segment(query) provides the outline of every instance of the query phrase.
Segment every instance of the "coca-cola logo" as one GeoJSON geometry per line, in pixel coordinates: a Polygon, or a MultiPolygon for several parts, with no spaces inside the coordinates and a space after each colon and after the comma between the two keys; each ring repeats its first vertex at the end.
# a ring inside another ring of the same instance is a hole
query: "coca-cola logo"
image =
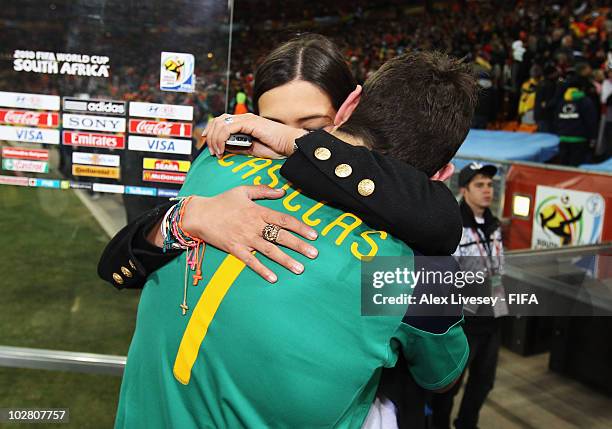
{"type": "Polygon", "coordinates": [[[41,114],[34,112],[26,112],[8,111],[4,118],[7,123],[13,124],[34,125],[38,125],[40,118],[41,114]]]}
{"type": "Polygon", "coordinates": [[[170,135],[172,131],[172,124],[163,122],[153,123],[145,121],[140,121],[136,127],[136,132],[141,134],[162,135],[170,135]]]}
{"type": "Polygon", "coordinates": [[[189,137],[192,133],[192,125],[189,123],[160,121],[140,120],[131,119],[129,123],[129,128],[131,133],[158,136],[166,136],[189,137]]]}
{"type": "Polygon", "coordinates": [[[13,125],[38,126],[56,127],[59,123],[59,117],[57,113],[45,112],[38,112],[19,110],[14,110],[0,109],[0,122],[13,125]]]}

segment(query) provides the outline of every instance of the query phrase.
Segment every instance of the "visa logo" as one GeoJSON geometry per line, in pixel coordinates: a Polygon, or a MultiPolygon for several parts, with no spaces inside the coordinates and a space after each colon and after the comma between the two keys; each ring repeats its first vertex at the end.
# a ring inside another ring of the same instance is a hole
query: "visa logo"
{"type": "Polygon", "coordinates": [[[155,152],[166,153],[170,153],[190,155],[192,147],[192,141],[185,139],[178,139],[154,137],[146,137],[129,135],[128,146],[129,150],[155,152]]]}
{"type": "Polygon", "coordinates": [[[171,141],[160,139],[150,139],[147,143],[149,150],[156,151],[171,152],[175,152],[175,146],[173,141],[171,141]]]}
{"type": "Polygon", "coordinates": [[[18,140],[23,141],[35,141],[35,142],[44,140],[43,139],[43,135],[42,131],[38,131],[30,129],[24,129],[20,130],[17,130],[16,133],[18,140]]]}

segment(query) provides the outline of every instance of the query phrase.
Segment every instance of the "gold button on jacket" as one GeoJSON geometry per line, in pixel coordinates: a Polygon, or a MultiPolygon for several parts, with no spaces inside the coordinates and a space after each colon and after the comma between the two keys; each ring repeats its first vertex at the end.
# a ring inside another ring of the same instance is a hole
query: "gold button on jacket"
{"type": "Polygon", "coordinates": [[[375,188],[375,184],[372,180],[368,179],[364,179],[359,182],[358,187],[358,193],[363,196],[369,196],[374,192],[375,188]]]}
{"type": "Polygon", "coordinates": [[[316,149],[315,148],[314,154],[315,158],[319,160],[324,161],[330,159],[331,155],[331,151],[328,149],[324,147],[320,147],[316,149]]]}
{"type": "Polygon", "coordinates": [[[120,285],[124,283],[124,281],[122,277],[117,273],[113,273],[112,277],[115,282],[120,285]]]}
{"type": "Polygon", "coordinates": [[[132,277],[132,272],[127,268],[123,266],[120,267],[121,271],[125,277],[130,278],[132,277]]]}
{"type": "Polygon", "coordinates": [[[351,175],[352,173],[352,168],[350,165],[346,164],[339,164],[335,169],[335,175],[341,178],[345,178],[351,175]]]}

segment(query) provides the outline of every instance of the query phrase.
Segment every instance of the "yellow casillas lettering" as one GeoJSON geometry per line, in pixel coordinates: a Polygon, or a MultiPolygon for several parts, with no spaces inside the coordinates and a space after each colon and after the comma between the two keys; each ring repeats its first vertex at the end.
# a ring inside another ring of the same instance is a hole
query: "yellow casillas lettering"
{"type": "MultiPolygon", "coordinates": [[[[281,167],[281,165],[275,165],[266,170],[266,171],[271,180],[269,184],[266,185],[270,187],[272,188],[276,187],[279,183],[279,177],[275,174],[281,167]]],[[[260,177],[259,175],[254,178],[253,183],[255,185],[260,185],[262,180],[261,175],[260,177]]]]}
{"type": "Polygon", "coordinates": [[[321,221],[321,219],[312,219],[309,217],[315,213],[315,212],[326,204],[325,202],[319,202],[316,204],[307,211],[302,215],[302,221],[306,224],[310,226],[314,226],[318,225],[321,221]]]}
{"type": "Polygon", "coordinates": [[[360,235],[366,243],[370,245],[370,251],[366,254],[362,254],[358,249],[358,243],[354,241],[351,245],[351,252],[357,259],[368,258],[372,257],[376,255],[378,251],[378,244],[369,236],[375,234],[379,234],[382,240],[386,240],[388,234],[384,231],[364,231],[360,235]]]}
{"type": "Polygon", "coordinates": [[[237,155],[234,154],[227,154],[222,157],[223,158],[218,159],[218,164],[224,167],[226,167],[230,166],[234,164],[234,161],[225,161],[229,158],[230,158],[237,155]]]}
{"type": "Polygon", "coordinates": [[[362,224],[362,220],[355,215],[347,212],[341,215],[331,223],[322,230],[322,235],[324,236],[328,234],[333,228],[337,226],[343,228],[344,230],[338,237],[335,242],[336,245],[340,245],[350,232],[362,224]],[[351,218],[355,221],[350,224],[345,223],[343,219],[351,218]]]}
{"type": "Polygon", "coordinates": [[[267,167],[272,164],[272,159],[252,158],[241,164],[240,164],[232,169],[232,172],[237,172],[245,167],[250,166],[252,169],[240,177],[244,179],[267,167]]]}
{"type": "MultiPolygon", "coordinates": [[[[301,205],[300,204],[292,205],[291,202],[297,195],[300,195],[300,190],[298,189],[293,192],[287,196],[283,199],[283,206],[288,210],[293,212],[297,211],[301,209],[301,205]]],[[[282,189],[286,189],[284,185],[282,189]]]]}

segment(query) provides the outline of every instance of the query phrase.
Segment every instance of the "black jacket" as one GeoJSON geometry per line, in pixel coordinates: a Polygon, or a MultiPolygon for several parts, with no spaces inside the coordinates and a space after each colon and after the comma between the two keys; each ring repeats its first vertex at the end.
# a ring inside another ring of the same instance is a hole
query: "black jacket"
{"type": "Polygon", "coordinates": [[[534,117],[536,121],[552,121],[554,120],[557,103],[557,81],[550,79],[544,79],[537,85],[534,112],[534,117]]]}
{"type": "MultiPolygon", "coordinates": [[[[317,131],[298,139],[298,151],[288,158],[280,171],[282,175],[309,196],[346,210],[356,213],[371,227],[384,230],[409,244],[412,248],[425,255],[449,255],[455,250],[461,237],[461,217],[458,205],[453,195],[443,182],[429,180],[426,175],[407,164],[381,155],[362,147],[351,146],[323,131],[317,131]],[[376,188],[370,196],[362,196],[358,191],[358,184],[365,179],[372,180],[376,188]],[[343,163],[350,164],[353,173],[340,181],[335,174],[335,167],[343,163]],[[315,150],[322,147],[327,148],[332,156],[326,160],[319,160],[314,154],[315,150]]],[[[109,243],[102,254],[98,267],[99,276],[118,288],[142,288],[149,274],[164,265],[180,253],[176,251],[164,252],[146,241],[145,236],[162,217],[172,203],[168,203],[146,213],[122,229],[109,243]],[[131,276],[122,275],[130,270],[131,276]],[[122,283],[115,282],[119,277],[122,283]]]]}
{"type": "MultiPolygon", "coordinates": [[[[449,255],[455,250],[461,237],[462,225],[458,204],[449,189],[443,183],[432,181],[424,174],[409,165],[372,152],[364,148],[351,146],[322,131],[309,134],[297,141],[298,149],[285,163],[279,172],[309,196],[359,214],[370,227],[384,229],[426,255],[449,255]],[[343,162],[352,166],[353,174],[339,181],[335,174],[335,167],[343,162]],[[359,183],[365,179],[371,179],[375,185],[374,193],[363,197],[358,191],[359,183]],[[316,148],[326,147],[331,153],[329,160],[320,160],[314,155],[316,148]]],[[[164,265],[178,255],[180,251],[164,252],[147,242],[146,235],[174,202],[169,202],[146,213],[122,229],[107,246],[99,262],[98,270],[99,276],[119,288],[142,288],[149,274],[164,265]],[[117,284],[113,277],[129,270],[131,277],[122,276],[122,285],[117,284]]],[[[397,406],[400,428],[425,428],[425,394],[423,389],[415,383],[408,370],[406,361],[401,357],[396,368],[383,370],[380,388],[397,406]]]]}
{"type": "Polygon", "coordinates": [[[557,110],[557,133],[563,141],[563,137],[575,137],[587,140],[596,138],[598,130],[597,123],[597,111],[590,98],[583,93],[573,88],[568,88],[563,95],[563,99],[559,104],[557,110]]]}

